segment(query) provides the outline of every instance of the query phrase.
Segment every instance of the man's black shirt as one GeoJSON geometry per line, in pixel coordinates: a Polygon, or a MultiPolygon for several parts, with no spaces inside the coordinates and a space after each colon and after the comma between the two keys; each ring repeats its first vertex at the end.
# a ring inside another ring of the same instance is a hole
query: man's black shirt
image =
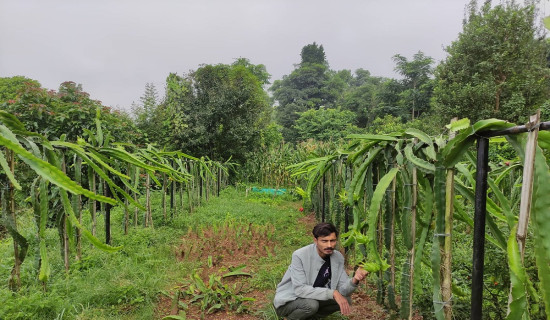
{"type": "Polygon", "coordinates": [[[313,287],[323,287],[330,288],[331,273],[330,260],[330,256],[327,256],[324,260],[326,261],[325,262],[321,267],[315,281],[313,285],[313,287]]]}

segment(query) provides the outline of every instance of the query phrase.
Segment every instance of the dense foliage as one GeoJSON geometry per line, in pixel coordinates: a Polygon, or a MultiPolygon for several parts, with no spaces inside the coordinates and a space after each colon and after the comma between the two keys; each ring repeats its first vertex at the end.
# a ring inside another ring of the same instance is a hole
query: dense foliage
{"type": "Polygon", "coordinates": [[[515,122],[525,122],[527,116],[548,99],[550,92],[549,72],[547,63],[548,47],[537,20],[537,12],[533,5],[521,6],[513,1],[493,7],[487,1],[478,11],[475,0],[470,5],[466,23],[458,39],[447,48],[448,58],[437,67],[434,97],[435,107],[439,115],[445,119],[467,115],[470,119],[475,120],[494,117],[515,122]]]}
{"type": "MultiPolygon", "coordinates": [[[[87,210],[93,218],[96,207],[107,217],[105,206],[111,204],[125,210],[124,223],[154,224],[149,206],[137,199],[152,188],[162,191],[164,203],[170,187],[172,202],[178,187],[181,200],[186,193],[190,212],[211,194],[211,186],[219,186],[220,174],[231,167],[235,182],[296,189],[317,214],[317,218],[333,220],[343,229],[347,228],[346,242],[357,244],[353,259],[378,270],[387,268],[391,253],[389,227],[395,228],[394,240],[404,245],[395,251],[394,269],[405,266],[388,287],[389,272],[377,274],[381,302],[394,310],[395,294],[402,294],[402,314],[410,314],[412,301],[423,315],[442,319],[449,296],[440,296],[439,270],[443,240],[444,175],[454,170],[457,193],[454,203],[457,246],[453,252],[453,311],[458,319],[467,317],[471,266],[471,238],[475,165],[469,149],[478,130],[507,128],[510,124],[496,119],[480,121],[477,126],[458,125],[459,139],[441,135],[451,117],[467,117],[474,121],[493,117],[519,123],[541,106],[543,115],[550,116],[549,46],[539,28],[536,8],[530,0],[524,6],[510,0],[494,6],[488,0],[481,6],[471,0],[460,37],[447,48],[448,57],[436,67],[432,58],[419,51],[410,58],[397,53],[392,57],[400,79],[375,76],[367,70],[331,70],[323,46],[314,42],[303,47],[296,68],[268,88],[270,76],[264,65],[240,58],[231,64],[206,64],[184,75],[168,74],[163,96],[152,83],[145,84],[145,91],[133,108],[133,117],[107,107],[84,92],[81,85],[67,80],[56,90],[45,90],[38,81],[22,77],[0,78],[0,103],[1,125],[0,176],[1,192],[3,214],[0,220],[0,238],[12,236],[14,245],[9,263],[31,269],[20,258],[32,249],[38,262],[26,275],[28,284],[38,277],[45,287],[50,276],[47,260],[53,246],[52,231],[59,233],[59,246],[71,247],[84,229],[77,219],[78,195],[87,196],[87,210]],[[19,206],[27,206],[31,200],[33,214],[27,214],[23,231],[18,230],[19,206]],[[401,203],[397,211],[391,211],[392,201],[401,203]],[[412,193],[418,195],[418,206],[413,204],[412,193]],[[137,209],[132,220],[128,209],[137,209]],[[412,208],[418,209],[418,216],[412,217],[412,208]],[[93,199],[105,202],[96,206],[93,199]]],[[[516,317],[542,319],[550,302],[547,228],[545,190],[547,174],[548,134],[542,134],[542,153],[537,153],[537,174],[533,204],[535,228],[524,265],[518,259],[514,236],[520,186],[523,137],[491,142],[491,162],[487,251],[492,258],[485,264],[490,277],[485,284],[490,296],[483,304],[490,318],[516,317]]],[[[114,297],[132,296],[122,304],[130,308],[144,299],[151,303],[153,295],[136,293],[115,291],[114,297]]],[[[75,272],[103,262],[74,258],[75,272]]],[[[112,251],[93,234],[90,241],[112,251]]],[[[54,309],[57,302],[48,300],[46,308],[54,309]]],[[[19,308],[17,302],[10,300],[12,310],[19,308]]],[[[161,224],[169,224],[165,211],[161,224]]]]}
{"type": "Polygon", "coordinates": [[[99,112],[104,130],[109,132],[117,141],[126,142],[136,142],[140,140],[141,135],[127,114],[121,112],[102,105],[100,101],[91,99],[88,93],[84,92],[81,85],[70,81],[62,83],[57,91],[43,89],[38,82],[31,80],[22,82],[22,77],[14,77],[10,78],[0,78],[6,87],[16,88],[9,93],[5,95],[14,99],[0,100],[0,109],[8,112],[18,117],[24,124],[27,130],[43,134],[47,139],[56,140],[64,136],[67,141],[76,141],[78,137],[88,138],[87,130],[91,130],[95,128],[96,113],[99,112]]]}
{"type": "MultiPolygon", "coordinates": [[[[488,131],[511,128],[513,124],[497,119],[483,120],[471,125],[464,119],[450,126],[450,133],[460,130],[456,135],[431,137],[419,130],[410,128],[390,135],[353,135],[351,143],[347,147],[314,159],[309,159],[292,167],[295,174],[306,177],[305,199],[312,202],[318,219],[334,222],[344,230],[344,245],[350,247],[352,256],[377,278],[379,303],[397,311],[396,294],[400,295],[400,313],[402,319],[411,319],[414,305],[421,306],[420,311],[425,317],[438,319],[467,318],[470,310],[461,306],[472,298],[472,312],[475,293],[471,279],[476,257],[472,260],[472,228],[478,228],[478,200],[474,214],[475,193],[482,187],[475,174],[481,170],[476,165],[476,156],[469,151],[477,139],[488,131]]],[[[549,217],[546,187],[550,178],[548,163],[543,151],[550,147],[550,133],[538,132],[538,142],[533,139],[534,169],[533,194],[525,197],[529,181],[522,180],[522,170],[528,170],[527,134],[513,134],[505,136],[517,154],[512,161],[489,163],[491,171],[487,178],[486,211],[487,230],[478,235],[487,240],[484,245],[490,257],[485,262],[487,276],[481,280],[482,289],[490,298],[482,302],[476,299],[488,319],[504,318],[508,311],[511,315],[506,319],[548,319],[547,311],[550,305],[550,283],[548,264],[550,257],[550,241],[543,230],[547,230],[549,217]],[[527,245],[519,230],[526,220],[521,208],[525,208],[526,200],[531,207],[528,238],[532,238],[527,245]]],[[[496,143],[504,141],[501,137],[496,143]]]]}
{"type": "Polygon", "coordinates": [[[260,79],[257,75],[258,67],[238,61],[231,65],[205,65],[183,78],[172,73],[168,78],[164,108],[168,109],[174,117],[171,126],[173,131],[169,133],[172,139],[172,147],[194,154],[218,160],[225,160],[232,158],[238,162],[244,162],[248,153],[252,152],[260,146],[261,129],[267,125],[271,116],[271,110],[268,103],[268,97],[262,87],[264,79],[260,79]]]}

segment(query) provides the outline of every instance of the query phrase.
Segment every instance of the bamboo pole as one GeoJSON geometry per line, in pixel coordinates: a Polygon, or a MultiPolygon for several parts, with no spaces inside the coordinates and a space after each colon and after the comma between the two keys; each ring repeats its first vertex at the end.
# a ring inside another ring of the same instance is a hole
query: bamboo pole
{"type": "Polygon", "coordinates": [[[167,187],[166,179],[166,175],[164,172],[162,175],[163,180],[162,189],[162,205],[164,221],[168,220],[167,219],[166,208],[167,210],[166,203],[167,205],[166,196],[166,185],[167,187]]]}
{"type": "MultiPolygon", "coordinates": [[[[14,266],[12,269],[9,280],[9,288],[14,291],[18,290],[21,286],[20,269],[22,262],[20,258],[19,242],[17,238],[13,235],[14,259],[14,266]]],[[[6,211],[6,216],[11,218],[12,227],[13,227],[17,233],[17,223],[15,210],[14,187],[10,180],[7,183],[7,200],[5,200],[7,212],[6,211]]],[[[6,156],[10,170],[13,176],[15,170],[15,161],[13,151],[6,149],[6,156]]]]}
{"type": "MultiPolygon", "coordinates": [[[[82,200],[81,195],[72,195],[75,200],[73,209],[78,218],[79,223],[82,225],[82,200]]],[[[81,174],[82,166],[82,159],[76,155],[74,156],[75,174],[75,180],[80,186],[82,183],[82,178],[81,174]]],[[[81,260],[82,254],[81,236],[81,232],[79,228],[75,228],[76,230],[76,260],[81,260]]]]}
{"type": "Polygon", "coordinates": [[[188,170],[191,176],[187,184],[187,195],[188,199],[189,213],[192,213],[194,204],[193,202],[194,194],[194,189],[195,175],[193,165],[190,161],[186,164],[188,165],[188,170]]]}
{"type": "Polygon", "coordinates": [[[181,182],[179,187],[179,191],[178,196],[179,194],[179,200],[180,204],[179,208],[183,211],[184,205],[184,198],[185,186],[185,182],[181,182]]]}
{"type": "MultiPolygon", "coordinates": [[[[350,222],[349,220],[351,215],[353,214],[352,209],[348,204],[345,205],[344,214],[344,232],[348,232],[349,230],[349,226],[350,222]]],[[[352,170],[351,163],[350,165],[345,167],[346,178],[345,178],[347,182],[348,178],[351,182],[352,170]]],[[[347,246],[346,249],[347,251],[347,246]]]]}
{"type": "Polygon", "coordinates": [[[197,202],[199,206],[201,205],[202,201],[202,188],[203,180],[204,180],[201,176],[199,170],[199,174],[197,178],[198,180],[199,178],[199,201],[197,202]]]}
{"type": "Polygon", "coordinates": [[[205,179],[205,183],[204,181],[205,187],[205,199],[208,203],[212,190],[211,192],[212,180],[212,179],[210,175],[208,174],[206,174],[205,179]]]}
{"type": "MultiPolygon", "coordinates": [[[[170,209],[171,217],[173,220],[176,207],[175,209],[176,204],[174,200],[175,191],[176,185],[176,180],[172,180],[170,186],[170,209]]],[[[174,160],[172,160],[170,164],[172,169],[174,168],[174,160]]]]}
{"type": "MultiPolygon", "coordinates": [[[[447,169],[446,172],[445,211],[445,226],[444,249],[442,255],[442,259],[443,263],[441,269],[441,276],[442,280],[441,285],[441,290],[444,316],[446,320],[452,320],[452,306],[451,302],[452,294],[452,234],[453,225],[454,193],[454,169],[447,169]]],[[[451,132],[448,139],[453,139],[455,136],[455,132],[451,132]]],[[[457,118],[452,118],[451,123],[458,120],[457,118]]]]}
{"type": "Polygon", "coordinates": [[[321,221],[324,222],[325,222],[326,217],[325,216],[325,174],[323,174],[321,184],[321,221]]]}
{"type": "MultiPolygon", "coordinates": [[[[128,203],[129,205],[128,199],[125,199],[124,214],[124,234],[126,235],[128,234],[129,220],[129,216],[128,203]]],[[[127,167],[127,172],[128,176],[131,176],[131,167],[129,163],[127,167]]],[[[129,193],[129,189],[126,185],[125,190],[128,194],[129,193]]]]}
{"type": "MultiPolygon", "coordinates": [[[[4,191],[7,187],[8,186],[4,187],[2,183],[0,181],[0,218],[2,218],[7,211],[5,207],[5,201],[6,203],[4,191]]],[[[3,239],[7,233],[8,232],[6,228],[3,224],[0,224],[0,239],[3,239]]]]}
{"type": "Polygon", "coordinates": [[[171,181],[170,190],[170,209],[171,217],[173,220],[176,209],[176,203],[174,197],[175,195],[176,181],[174,180],[171,181]]]}
{"type": "Polygon", "coordinates": [[[443,263],[441,269],[442,282],[441,285],[441,290],[443,305],[443,311],[446,320],[452,320],[452,307],[451,303],[452,291],[452,280],[451,276],[452,266],[452,235],[453,213],[454,191],[454,170],[448,168],[447,172],[446,183],[446,193],[445,226],[444,249],[442,255],[443,263]]]}
{"type": "MultiPolygon", "coordinates": [[[[111,242],[111,216],[110,218],[112,205],[108,203],[105,206],[104,216],[105,226],[105,238],[106,244],[110,244],[111,242]]],[[[106,197],[112,197],[112,194],[111,189],[109,185],[105,185],[104,189],[104,193],[106,197]]]]}
{"type": "MultiPolygon", "coordinates": [[[[63,226],[62,225],[63,231],[62,229],[63,235],[63,254],[65,270],[67,272],[69,271],[70,263],[69,259],[70,251],[69,245],[68,228],[68,218],[66,213],[63,214],[62,222],[63,226]]],[[[65,156],[63,152],[61,154],[61,164],[63,173],[66,173],[66,165],[65,156]]]]}
{"type": "Polygon", "coordinates": [[[391,217],[390,238],[390,269],[391,275],[390,280],[390,284],[395,291],[395,287],[396,289],[395,282],[395,226],[396,204],[396,179],[395,176],[392,182],[391,203],[391,217]]]}
{"type": "Polygon", "coordinates": [[[151,173],[147,172],[146,179],[146,217],[145,221],[146,225],[144,226],[148,227],[149,225],[154,228],[153,222],[151,206],[150,182],[151,178],[150,179],[150,174],[151,173]]]}
{"type": "Polygon", "coordinates": [[[218,175],[217,184],[217,197],[221,196],[220,195],[221,183],[222,176],[221,171],[221,167],[218,167],[218,173],[217,177],[218,175]]]}
{"type": "MultiPolygon", "coordinates": [[[[526,127],[530,128],[529,131],[525,148],[525,156],[523,168],[523,175],[520,202],[520,209],[518,221],[518,227],[516,233],[516,240],[518,244],[522,265],[524,261],[525,249],[528,226],[530,215],[532,192],[533,188],[534,166],[537,143],[540,120],[540,110],[538,110],[536,114],[531,116],[529,122],[526,127]]],[[[513,301],[512,292],[512,284],[510,284],[510,290],[508,299],[507,316],[510,312],[510,305],[513,301]]]]}
{"type": "Polygon", "coordinates": [[[146,192],[146,202],[144,216],[144,227],[148,227],[149,223],[149,212],[150,202],[149,204],[150,198],[149,184],[150,180],[149,174],[147,171],[146,176],[145,186],[146,192]]]}
{"type": "MultiPolygon", "coordinates": [[[[96,237],[96,200],[90,199],[88,200],[89,210],[91,215],[92,225],[92,235],[96,237]]],[[[89,172],[88,175],[89,179],[90,189],[93,193],[96,193],[96,176],[92,169],[93,168],[88,167],[89,172]]]]}
{"type": "MultiPolygon", "coordinates": [[[[99,176],[98,185],[98,193],[104,195],[105,193],[105,181],[100,177],[99,176]]],[[[105,203],[101,201],[99,202],[100,212],[100,213],[104,213],[105,211],[105,203]]]]}
{"type": "Polygon", "coordinates": [[[410,252],[409,275],[409,295],[408,300],[409,306],[409,312],[408,319],[412,320],[413,314],[413,303],[414,281],[414,272],[415,250],[416,228],[417,200],[417,194],[418,190],[417,185],[417,171],[416,167],[413,167],[412,172],[412,192],[411,215],[411,236],[412,248],[410,252]]]}
{"type": "Polygon", "coordinates": [[[531,116],[530,121],[528,125],[532,127],[528,134],[525,152],[525,156],[521,194],[520,210],[516,238],[518,243],[522,261],[524,260],[525,248],[528,225],[530,214],[533,185],[534,167],[535,156],[539,129],[538,125],[540,121],[540,110],[538,110],[536,114],[531,116]]]}
{"type": "MultiPolygon", "coordinates": [[[[135,168],[134,177],[134,185],[135,189],[139,191],[140,173],[140,169],[137,167],[133,167],[135,168]]],[[[135,205],[134,212],[134,227],[137,227],[138,225],[138,220],[139,208],[136,206],[135,205]]],[[[134,193],[134,199],[137,204],[138,201],[138,193],[134,193]]]]}
{"type": "MultiPolygon", "coordinates": [[[[384,256],[383,249],[384,251],[384,216],[382,213],[383,209],[381,208],[384,206],[380,206],[378,213],[378,227],[377,225],[378,230],[377,234],[378,238],[377,240],[378,246],[378,253],[380,257],[384,256]]],[[[380,286],[379,285],[380,294],[379,292],[380,301],[379,303],[383,305],[386,293],[385,291],[385,287],[383,283],[384,276],[384,272],[381,268],[378,274],[380,286]]],[[[380,176],[381,166],[376,166],[376,184],[380,183],[380,176]]]]}

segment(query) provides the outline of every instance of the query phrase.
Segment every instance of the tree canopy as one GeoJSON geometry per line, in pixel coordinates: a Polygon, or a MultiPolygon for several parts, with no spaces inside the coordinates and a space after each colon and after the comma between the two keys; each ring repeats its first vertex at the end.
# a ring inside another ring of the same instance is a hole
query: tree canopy
{"type": "Polygon", "coordinates": [[[336,141],[346,136],[350,133],[356,133],[359,129],[351,124],[356,115],[351,111],[336,109],[328,109],[322,108],[317,110],[311,109],[301,114],[299,119],[296,122],[295,127],[299,135],[302,140],[313,139],[321,141],[336,141]]]}
{"type": "Polygon", "coordinates": [[[419,51],[414,55],[412,60],[410,61],[405,57],[399,54],[394,55],[393,59],[396,64],[395,70],[405,78],[401,81],[403,89],[399,94],[400,99],[399,103],[404,112],[410,114],[410,120],[413,120],[421,114],[429,110],[433,86],[431,79],[433,71],[433,58],[426,56],[423,52],[419,51]]]}
{"type": "Polygon", "coordinates": [[[4,87],[18,88],[14,99],[10,99],[3,103],[0,100],[0,109],[10,112],[19,118],[29,131],[41,133],[50,140],[57,140],[64,136],[67,141],[76,141],[78,137],[87,138],[87,130],[92,130],[96,128],[95,119],[99,112],[105,132],[109,132],[117,141],[126,142],[133,142],[139,139],[140,135],[130,118],[126,114],[102,105],[100,101],[91,99],[88,93],[83,90],[82,85],[71,81],[67,81],[60,84],[58,91],[43,89],[38,81],[16,77],[11,78],[3,78],[4,87]]]}
{"type": "Polygon", "coordinates": [[[437,113],[447,121],[453,117],[467,117],[474,121],[485,118],[498,118],[520,123],[549,97],[549,74],[547,66],[547,46],[537,22],[535,6],[531,4],[524,6],[511,2],[492,7],[489,1],[477,10],[477,3],[473,0],[470,4],[469,14],[459,37],[446,50],[449,55],[436,69],[436,82],[434,90],[434,102],[437,113]]]}
{"type": "Polygon", "coordinates": [[[239,60],[231,65],[220,64],[216,65],[205,65],[183,77],[172,74],[168,77],[165,102],[167,108],[174,117],[172,122],[173,128],[172,136],[173,146],[197,156],[206,156],[214,160],[226,160],[230,158],[240,162],[244,161],[247,153],[251,152],[260,145],[260,130],[266,126],[271,116],[271,110],[268,97],[262,86],[268,78],[263,71],[261,77],[256,76],[261,69],[249,64],[243,64],[243,60],[239,60]]]}
{"type": "Polygon", "coordinates": [[[328,63],[322,46],[315,43],[307,45],[302,49],[301,56],[301,62],[298,66],[290,75],[284,76],[282,80],[276,80],[270,89],[273,93],[273,98],[277,101],[278,105],[276,108],[276,119],[283,127],[283,135],[286,140],[291,141],[297,141],[298,135],[293,126],[295,122],[299,117],[299,113],[312,109],[318,109],[322,106],[327,107],[334,107],[338,95],[340,91],[330,89],[328,85],[330,79],[328,63]]]}
{"type": "Polygon", "coordinates": [[[8,77],[0,78],[0,103],[5,102],[9,100],[15,100],[20,92],[24,90],[26,86],[31,85],[37,87],[41,86],[39,82],[35,80],[27,78],[23,76],[15,76],[13,77],[8,77]]]}

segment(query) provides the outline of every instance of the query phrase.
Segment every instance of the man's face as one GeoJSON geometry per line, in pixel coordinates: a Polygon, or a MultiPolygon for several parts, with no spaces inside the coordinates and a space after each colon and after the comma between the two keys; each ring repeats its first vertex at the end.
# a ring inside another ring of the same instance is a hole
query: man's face
{"type": "Polygon", "coordinates": [[[317,250],[319,254],[322,258],[326,258],[326,257],[331,255],[335,249],[335,246],[337,242],[337,238],[335,233],[331,233],[330,235],[326,236],[321,236],[317,238],[314,238],[314,242],[317,248],[317,250]]]}

